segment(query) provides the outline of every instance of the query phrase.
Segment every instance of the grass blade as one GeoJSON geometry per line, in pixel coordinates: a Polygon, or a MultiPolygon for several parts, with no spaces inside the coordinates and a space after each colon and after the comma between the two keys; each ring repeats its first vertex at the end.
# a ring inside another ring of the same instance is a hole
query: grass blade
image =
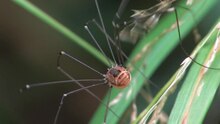
{"type": "MultiPolygon", "coordinates": [[[[182,65],[166,84],[154,98],[152,102],[150,104],[138,117],[133,123],[140,123],[141,120],[147,120],[148,118],[154,110],[159,109],[161,108],[157,108],[161,102],[165,102],[163,100],[167,98],[171,93],[173,93],[176,87],[179,82],[183,77],[187,71],[187,69],[192,62],[191,59],[187,58],[183,61],[182,65]]],[[[205,49],[203,47],[207,42],[212,41],[214,42],[216,38],[216,35],[217,31],[215,26],[215,29],[202,41],[200,43],[195,49],[191,55],[192,58],[196,58],[195,57],[198,53],[204,57],[207,57],[207,54],[201,53],[201,49],[205,49]]],[[[177,118],[176,114],[182,114],[183,111],[180,110],[184,109],[179,107],[174,110],[177,112],[173,113],[173,117],[170,119],[174,122],[172,123],[180,123],[177,118]]],[[[177,99],[176,104],[179,104],[179,106],[183,105],[183,96],[187,99],[189,95],[185,94],[186,92],[187,91],[183,91],[182,94],[183,95],[181,98],[177,99]]],[[[185,83],[186,89],[184,90],[188,90],[191,89],[192,86],[187,83],[188,81],[193,82],[195,79],[190,78],[189,80],[186,79],[185,83]]],[[[191,75],[189,72],[187,77],[191,76],[195,76],[195,72],[196,73],[194,69],[190,69],[194,71],[193,72],[191,75]]],[[[204,69],[206,69],[194,63],[193,66],[196,66],[197,68],[204,69]]],[[[214,77],[219,79],[219,77],[217,73],[214,77]]],[[[210,70],[213,72],[220,71],[218,70],[210,70]]],[[[213,46],[213,44],[209,44],[212,46],[213,46]]],[[[196,116],[197,120],[199,118],[196,116]]],[[[215,87],[215,88],[219,88],[217,87],[219,86],[215,87]]],[[[200,105],[204,105],[202,104],[200,103],[200,105]]],[[[215,43],[218,44],[218,42],[215,43]]],[[[216,91],[216,89],[215,90],[212,91],[216,91]]],[[[195,115],[198,115],[196,114],[195,112],[195,115]]],[[[218,67],[217,65],[216,67],[218,67]]],[[[217,85],[216,83],[215,85],[217,85]]],[[[201,106],[200,107],[201,109],[201,106]]]]}
{"type": "MultiPolygon", "coordinates": [[[[180,91],[176,100],[176,102],[172,111],[169,121],[170,124],[174,124],[178,123],[189,124],[202,123],[205,116],[208,110],[216,92],[219,86],[220,74],[220,70],[213,70],[201,67],[196,64],[193,64],[189,71],[182,87],[180,91]]],[[[218,23],[207,36],[204,40],[203,42],[206,43],[202,49],[200,49],[199,53],[196,59],[204,62],[202,64],[213,67],[220,68],[220,63],[219,65],[220,57],[220,53],[219,55],[220,49],[220,34],[219,36],[220,28],[220,20],[218,23]],[[216,52],[214,52],[214,47],[216,47],[216,52]]]]}
{"type": "Polygon", "coordinates": [[[70,41],[75,43],[81,47],[96,58],[106,65],[110,66],[108,62],[104,56],[95,48],[88,43],[83,39],[77,35],[69,29],[52,17],[50,16],[39,8],[30,2],[26,0],[13,0],[13,2],[14,2],[25,9],[26,10],[38,18],[42,21],[56,30],[65,36],[70,39],[70,41]]]}

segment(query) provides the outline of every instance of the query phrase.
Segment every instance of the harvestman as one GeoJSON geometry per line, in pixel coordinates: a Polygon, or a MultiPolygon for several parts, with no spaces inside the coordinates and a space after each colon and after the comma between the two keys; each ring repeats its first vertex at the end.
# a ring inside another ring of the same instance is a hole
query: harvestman
{"type": "MultiPolygon", "coordinates": [[[[74,57],[62,51],[60,53],[57,60],[57,66],[58,70],[62,72],[65,76],[67,76],[70,80],[59,81],[40,83],[36,84],[26,85],[26,89],[31,89],[29,88],[35,87],[54,84],[63,83],[73,82],[80,86],[82,88],[63,94],[63,95],[61,99],[59,107],[55,117],[54,124],[57,124],[57,122],[63,103],[64,98],[74,93],[84,90],[94,97],[96,99],[101,103],[106,106],[106,110],[104,118],[104,123],[106,123],[106,121],[108,110],[112,112],[116,117],[118,115],[117,114],[109,108],[108,109],[109,100],[111,93],[111,89],[112,87],[119,88],[124,88],[128,86],[132,78],[130,73],[126,68],[122,66],[123,62],[123,57],[127,59],[128,59],[126,55],[121,50],[120,41],[119,43],[120,35],[122,34],[115,33],[115,36],[116,40],[114,41],[106,32],[106,31],[101,14],[97,0],[95,0],[97,10],[98,10],[99,17],[101,24],[100,26],[95,20],[93,21],[99,28],[104,34],[106,38],[110,52],[114,61],[114,63],[111,62],[106,55],[102,49],[99,45],[89,29],[87,25],[85,28],[88,32],[99,49],[106,58],[108,61],[110,65],[112,65],[105,74],[103,74],[86,64],[74,57]],[[65,56],[76,61],[80,63],[84,66],[92,70],[103,77],[102,79],[80,79],[76,80],[63,69],[60,65],[60,60],[61,56],[65,56]],[[103,103],[100,98],[99,98],[93,93],[89,90],[89,88],[101,85],[105,85],[109,85],[110,89],[108,96],[109,96],[108,99],[107,104],[103,103]],[[78,82],[85,82],[88,81],[94,81],[98,82],[100,81],[101,83],[94,84],[89,86],[84,86],[80,83],[78,82]],[[116,59],[113,54],[113,51],[111,45],[112,44],[117,48],[115,48],[118,54],[118,61],[119,63],[117,65],[116,59]]],[[[152,22],[154,25],[158,22],[160,15],[161,14],[165,12],[170,8],[171,4],[175,0],[171,0],[169,6],[168,6],[164,8],[160,11],[158,11],[159,15],[157,16],[151,14],[149,17],[152,22]],[[152,19],[157,19],[153,22],[152,19]]],[[[122,11],[123,7],[120,6],[118,11],[116,15],[116,19],[113,22],[117,22],[117,18],[120,19],[120,13],[122,13],[122,11]]],[[[175,10],[176,16],[177,21],[178,33],[180,40],[181,40],[179,27],[176,8],[175,10]]],[[[117,33],[118,29],[119,26],[115,23],[114,23],[114,27],[116,27],[116,31],[117,33]]],[[[160,4],[159,4],[151,8],[157,7],[157,9],[160,4]]],[[[141,74],[145,77],[143,73],[140,71],[141,74]]],[[[126,5],[125,2],[124,4],[120,4],[122,5],[126,5]]],[[[198,64],[196,61],[193,61],[198,64]]],[[[204,65],[200,64],[200,65],[204,66],[205,67],[204,65]]],[[[129,0],[124,0],[127,1],[129,0]]],[[[124,2],[123,0],[122,3],[124,2]]]]}
{"type": "MultiPolygon", "coordinates": [[[[104,56],[105,56],[108,61],[109,65],[111,65],[107,71],[105,75],[95,69],[76,58],[63,51],[61,51],[58,57],[57,62],[57,69],[67,77],[71,80],[56,81],[33,84],[27,84],[25,88],[23,89],[28,89],[41,86],[48,85],[63,83],[68,83],[73,82],[80,86],[81,88],[63,94],[62,98],[61,99],[60,104],[58,109],[54,120],[54,124],[57,124],[61,108],[62,108],[63,102],[65,98],[66,97],[77,92],[82,91],[84,90],[96,99],[102,104],[106,106],[106,111],[104,117],[104,123],[106,123],[106,120],[108,111],[110,111],[116,116],[118,115],[108,107],[109,102],[111,93],[111,89],[112,87],[119,88],[123,88],[127,87],[130,83],[132,77],[131,76],[130,72],[123,66],[122,65],[124,62],[124,58],[129,59],[121,49],[120,43],[118,39],[114,40],[107,34],[101,14],[97,0],[95,0],[95,2],[99,17],[101,24],[100,26],[96,21],[97,20],[90,21],[93,23],[101,30],[104,35],[105,35],[108,46],[109,49],[114,62],[111,62],[111,61],[106,55],[94,37],[92,33],[89,29],[88,25],[85,26],[85,30],[86,29],[96,45],[104,56]],[[60,61],[62,56],[68,57],[69,58],[77,62],[91,70],[95,72],[103,77],[102,79],[75,79],[63,69],[60,65],[60,61]],[[110,89],[109,91],[107,104],[102,102],[103,101],[94,94],[94,93],[89,90],[89,88],[101,85],[105,85],[109,85],[110,89]],[[89,86],[85,86],[80,83],[81,82],[89,82],[87,81],[94,82],[94,81],[102,83],[99,83],[93,84],[89,86]],[[113,53],[112,45],[115,46],[115,49],[117,52],[118,63],[116,60],[113,53]]],[[[134,66],[135,70],[136,68],[147,80],[147,78],[139,69],[134,66]]],[[[116,38],[117,36],[117,32],[115,36],[116,38]]],[[[152,84],[151,80],[150,83],[152,84]]]]}

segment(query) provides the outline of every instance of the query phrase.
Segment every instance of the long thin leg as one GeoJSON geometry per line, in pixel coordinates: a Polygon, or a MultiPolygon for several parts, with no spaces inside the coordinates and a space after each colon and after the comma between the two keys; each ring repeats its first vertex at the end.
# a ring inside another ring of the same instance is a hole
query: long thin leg
{"type": "Polygon", "coordinates": [[[102,76],[105,77],[105,75],[95,69],[88,65],[84,63],[78,59],[70,55],[63,51],[61,51],[58,57],[57,61],[57,65],[59,68],[60,64],[60,59],[62,55],[63,55],[70,58],[71,59],[72,59],[77,62],[92,70],[102,76]]]}
{"type": "Polygon", "coordinates": [[[103,30],[105,33],[104,34],[106,38],[107,43],[110,51],[113,59],[115,63],[117,63],[113,53],[113,51],[111,47],[111,45],[108,38],[106,34],[106,30],[103,19],[101,13],[98,2],[99,1],[95,0],[96,7],[98,12],[99,18],[100,19],[103,30]]]}
{"type": "Polygon", "coordinates": [[[113,20],[113,25],[117,26],[117,24],[119,28],[120,27],[117,22],[121,19],[122,14],[124,13],[125,7],[126,9],[128,2],[131,0],[122,0],[122,2],[121,2],[119,7],[115,15],[115,18],[113,20]]]}
{"type": "MultiPolygon", "coordinates": [[[[122,14],[124,13],[124,11],[128,4],[130,0],[122,0],[122,1],[118,9],[112,22],[113,26],[115,30],[114,32],[114,36],[116,41],[116,43],[119,48],[120,49],[121,49],[121,44],[119,40],[119,34],[120,28],[122,23],[120,22],[122,14]]],[[[117,51],[120,64],[123,64],[124,63],[124,59],[120,50],[117,49],[116,49],[117,51]]]]}
{"type": "MultiPolygon", "coordinates": [[[[159,89],[159,87],[152,81],[147,77],[145,76],[144,72],[143,72],[135,65],[131,63],[130,64],[145,78],[146,79],[147,79],[150,84],[159,89]]],[[[109,38],[111,43],[118,49],[120,49],[115,43],[109,35],[107,33],[108,38],[109,38]]],[[[124,50],[121,50],[122,55],[129,61],[130,61],[130,60],[127,55],[122,51],[124,50]]],[[[103,32],[103,31],[99,24],[94,20],[93,22],[96,24],[99,29],[103,32]]]]}
{"type": "Polygon", "coordinates": [[[205,68],[211,69],[214,70],[220,70],[220,68],[215,68],[206,66],[198,62],[193,58],[192,58],[188,52],[187,52],[183,46],[181,35],[180,30],[178,17],[178,13],[176,9],[174,8],[175,15],[177,24],[178,34],[180,41],[180,46],[186,56],[190,58],[193,62],[205,68]]]}
{"type": "Polygon", "coordinates": [[[121,62],[122,65],[124,63],[124,59],[122,55],[121,48],[122,50],[121,43],[119,40],[119,33],[117,33],[117,38],[116,42],[118,43],[119,49],[117,49],[119,52],[119,56],[121,59],[122,64],[121,62]]]}
{"type": "MultiPolygon", "coordinates": [[[[67,77],[71,79],[72,80],[76,80],[74,78],[65,71],[63,70],[61,66],[58,65],[57,69],[63,74],[67,77]]],[[[94,94],[94,93],[87,89],[84,90],[97,100],[103,105],[106,106],[106,104],[102,102],[102,100],[94,94]]],[[[85,86],[83,85],[77,81],[73,82],[75,83],[82,88],[85,86]]],[[[110,111],[117,117],[119,117],[113,110],[109,108],[110,111]]]]}
{"type": "Polygon", "coordinates": [[[68,80],[56,81],[46,82],[38,83],[30,84],[26,84],[26,86],[24,88],[20,89],[20,92],[24,92],[22,91],[26,90],[36,87],[44,86],[48,85],[61,84],[65,83],[80,82],[89,82],[87,81],[91,82],[95,82],[94,81],[98,82],[101,81],[105,81],[104,77],[103,79],[84,79],[72,80],[68,80]]]}
{"type": "Polygon", "coordinates": [[[111,95],[112,87],[110,87],[109,90],[107,101],[106,112],[105,110],[104,120],[104,124],[106,124],[106,121],[109,107],[110,99],[111,95]]]}
{"type": "Polygon", "coordinates": [[[121,44],[119,40],[119,28],[118,28],[114,26],[115,29],[114,34],[116,45],[117,45],[119,49],[116,48],[118,58],[120,66],[121,65],[124,63],[124,59],[121,52],[121,44]]]}
{"type": "Polygon", "coordinates": [[[59,107],[56,114],[54,121],[54,124],[57,124],[57,122],[60,112],[61,109],[63,104],[64,98],[72,94],[76,93],[80,91],[87,90],[90,88],[101,85],[106,84],[108,83],[106,81],[103,83],[104,82],[95,84],[89,86],[83,87],[79,89],[71,91],[67,93],[63,94],[63,95],[60,102],[59,107]]]}
{"type": "MultiPolygon", "coordinates": [[[[187,52],[183,46],[182,38],[181,35],[179,22],[177,9],[174,7],[173,6],[174,13],[175,11],[175,16],[177,24],[177,28],[179,40],[180,40],[179,44],[184,54],[189,58],[195,63],[198,64],[198,65],[203,67],[206,68],[214,70],[220,70],[220,68],[209,67],[202,64],[198,62],[193,58],[192,58],[188,52],[187,52]]],[[[190,11],[190,9],[180,5],[177,5],[177,7],[179,7],[183,9],[188,11],[191,15],[192,18],[195,23],[196,24],[197,24],[197,20],[195,19],[195,15],[194,13],[190,11]]]]}
{"type": "Polygon", "coordinates": [[[85,27],[84,25],[85,30],[88,32],[91,37],[93,41],[99,49],[101,52],[105,57],[108,61],[109,65],[111,65],[112,67],[113,63],[112,61],[111,63],[111,61],[106,55],[102,48],[100,46],[92,33],[89,28],[87,24],[85,27]]]}
{"type": "MultiPolygon", "coordinates": [[[[94,37],[94,36],[90,30],[89,28],[89,24],[94,20],[89,20],[91,21],[88,21],[85,27],[85,28],[92,38],[93,39],[93,43],[94,41],[96,45],[105,56],[106,56],[106,55],[101,48],[97,41],[94,37]]],[[[116,50],[118,61],[117,65],[118,64],[121,65],[123,63],[121,58],[122,58],[119,53],[120,53],[117,48],[116,50]]],[[[111,62],[113,66],[114,65],[116,64],[111,62]]],[[[104,35],[105,35],[105,34],[104,33],[104,35]]],[[[109,37],[108,38],[109,40],[109,37]]]]}

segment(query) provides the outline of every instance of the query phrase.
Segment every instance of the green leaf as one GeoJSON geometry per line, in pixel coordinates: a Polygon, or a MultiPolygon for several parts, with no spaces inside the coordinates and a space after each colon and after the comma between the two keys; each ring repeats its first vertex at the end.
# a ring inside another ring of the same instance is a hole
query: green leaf
{"type": "MultiPolygon", "coordinates": [[[[207,69],[207,68],[202,67],[195,63],[194,63],[190,69],[185,80],[176,100],[176,101],[169,119],[169,123],[172,124],[182,123],[187,124],[197,124],[202,123],[217,90],[219,86],[220,80],[220,70],[207,69]]],[[[202,62],[201,64],[211,67],[220,69],[220,63],[219,65],[220,57],[220,34],[219,36],[220,28],[220,19],[218,23],[215,27],[214,27],[210,33],[203,39],[202,43],[204,43],[204,45],[199,51],[199,53],[196,59],[197,61],[202,62]]]]}
{"type": "MultiPolygon", "coordinates": [[[[166,84],[158,93],[150,104],[138,117],[133,123],[141,123],[144,121],[148,120],[149,117],[152,113],[154,111],[157,109],[162,109],[158,106],[163,102],[165,102],[168,96],[175,91],[175,89],[177,85],[181,80],[187,71],[187,69],[192,62],[192,61],[189,57],[185,59],[181,65],[181,66],[166,84]]],[[[213,41],[214,43],[216,40],[216,32],[217,34],[216,26],[209,35],[202,41],[200,43],[195,49],[190,56],[192,57],[190,58],[195,58],[195,56],[199,53],[203,58],[207,57],[207,53],[209,53],[211,49],[209,47],[208,51],[209,50],[208,52],[206,48],[207,47],[213,46],[213,41]],[[209,46],[205,45],[206,44],[210,43],[208,42],[212,42],[212,44],[209,44],[209,46]],[[205,53],[200,52],[205,49],[205,53]],[[204,49],[203,45],[204,46],[206,47],[204,49]]],[[[196,79],[190,78],[188,79],[186,79],[185,84],[187,85],[184,85],[186,88],[182,93],[183,96],[176,100],[176,105],[179,105],[179,108],[176,108],[174,111],[172,119],[171,117],[173,123],[180,123],[177,118],[177,113],[182,115],[183,111],[180,111],[184,109],[183,99],[184,98],[182,97],[187,98],[189,97],[189,94],[185,94],[187,89],[188,90],[191,89],[192,85],[188,85],[189,80],[191,82],[196,81],[196,79]]],[[[195,77],[196,76],[195,73],[197,73],[198,69],[196,70],[192,67],[194,69],[190,69],[194,72],[188,74],[187,78],[191,76],[195,77]]],[[[192,65],[201,70],[206,69],[207,69],[195,63],[192,65]]],[[[220,78],[217,73],[215,76],[215,78],[220,78]]],[[[214,64],[215,68],[219,68],[220,65],[216,66],[214,64]]],[[[215,72],[220,70],[210,70],[215,72]]],[[[219,43],[220,42],[216,42],[217,46],[219,43]]],[[[202,60],[196,60],[199,62],[202,60]]],[[[204,63],[200,63],[205,65],[207,65],[204,63]]],[[[203,104],[201,103],[199,104],[203,106],[203,104]]],[[[210,60],[210,58],[209,58],[206,60],[210,60]]],[[[215,88],[219,88],[217,87],[219,86],[215,87],[215,88]]],[[[216,91],[216,89],[215,90],[212,91],[216,91]]],[[[202,100],[207,100],[205,99],[204,99],[202,100]]],[[[197,115],[197,113],[194,114],[197,115]]],[[[198,119],[198,117],[195,118],[198,119]]]]}

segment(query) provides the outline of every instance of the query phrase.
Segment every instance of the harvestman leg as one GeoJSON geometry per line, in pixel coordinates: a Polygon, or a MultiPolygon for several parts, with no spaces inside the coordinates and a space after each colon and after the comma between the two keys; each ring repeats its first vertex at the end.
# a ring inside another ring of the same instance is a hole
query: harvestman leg
{"type": "MultiPolygon", "coordinates": [[[[120,51],[123,56],[123,58],[124,56],[126,60],[127,58],[128,62],[130,60],[127,55],[122,51],[124,50],[121,50],[110,36],[106,33],[106,34],[110,41],[110,43],[112,43],[116,48],[117,49],[120,51]]],[[[136,65],[129,63],[145,78],[146,79],[148,79],[148,82],[154,86],[154,87],[159,88],[159,87],[145,76],[144,72],[142,72],[136,65]]],[[[104,33],[102,27],[98,24],[96,20],[94,19],[92,22],[99,28],[102,33],[104,33]]]]}
{"type": "MultiPolygon", "coordinates": [[[[85,27],[84,25],[85,30],[88,32],[91,37],[93,41],[102,53],[108,61],[110,65],[111,63],[111,62],[104,52],[100,46],[92,33],[89,28],[87,24],[85,27]]],[[[104,124],[105,124],[107,119],[108,110],[109,106],[108,108],[110,102],[110,98],[112,89],[112,86],[110,86],[109,91],[107,94],[108,94],[107,103],[106,109],[104,117],[104,124]]]]}
{"type": "Polygon", "coordinates": [[[111,61],[107,56],[101,47],[98,43],[94,36],[86,24],[84,27],[85,29],[89,34],[92,39],[92,40],[96,45],[100,51],[104,56],[107,60],[109,64],[109,65],[113,66],[115,64],[111,62],[111,61]]]}
{"type": "MultiPolygon", "coordinates": [[[[72,80],[74,80],[74,78],[70,75],[63,69],[62,68],[60,65],[60,59],[62,55],[63,55],[80,63],[86,67],[92,70],[102,76],[105,77],[105,75],[99,72],[93,68],[84,63],[72,56],[68,54],[63,51],[61,51],[58,57],[57,62],[57,67],[59,71],[72,80]]],[[[88,89],[83,87],[86,87],[84,86],[80,83],[76,81],[74,82],[78,85],[91,95],[96,99],[102,104],[106,106],[106,110],[110,110],[117,118],[118,116],[112,109],[108,107],[108,101],[107,104],[102,102],[103,101],[92,92],[88,89]]],[[[64,95],[61,100],[61,103],[62,102],[65,97],[64,95]]],[[[105,117],[104,122],[105,124],[106,119],[105,117]]],[[[110,92],[112,88],[110,86],[110,92]]],[[[105,116],[107,116],[107,113],[105,113],[105,116]]],[[[59,112],[60,107],[58,110],[59,112]]],[[[106,84],[106,81],[105,82],[106,84]]]]}
{"type": "MultiPolygon", "coordinates": [[[[117,63],[113,53],[113,51],[109,40],[110,40],[107,35],[106,29],[104,23],[101,13],[98,2],[99,1],[95,0],[95,3],[99,18],[101,22],[101,26],[103,30],[104,34],[106,38],[107,43],[113,59],[115,64],[117,63]]],[[[109,62],[110,64],[110,61],[99,45],[96,40],[87,26],[85,26],[85,28],[92,38],[95,43],[99,49],[103,54],[109,62]]],[[[111,91],[112,87],[110,85],[110,90],[108,95],[109,95],[107,99],[107,104],[105,113],[104,122],[105,124],[106,122],[109,107],[108,109],[108,107],[110,100],[111,91]]],[[[118,53],[118,59],[120,66],[123,62],[123,58],[120,51],[119,52],[117,48],[116,50],[116,53],[118,53]]],[[[123,4],[127,1],[127,4],[129,0],[124,0],[122,1],[123,3],[121,3],[121,6],[125,5],[126,4],[123,4]],[[124,3],[123,1],[124,1],[125,1],[124,3]]],[[[119,8],[118,12],[119,10],[119,12],[123,11],[122,7],[120,7],[119,8]]],[[[121,47],[119,41],[118,40],[118,44],[121,49],[121,47]]],[[[121,16],[117,13],[115,14],[120,16],[117,17],[121,16]]]]}
{"type": "Polygon", "coordinates": [[[120,60],[121,58],[121,63],[124,63],[124,59],[122,54],[120,50],[121,50],[121,44],[119,40],[119,33],[122,22],[119,21],[121,21],[121,17],[125,10],[125,9],[127,6],[130,0],[122,0],[122,2],[121,2],[119,7],[112,22],[113,26],[115,30],[114,32],[114,36],[116,41],[116,45],[120,48],[118,49],[116,49],[119,57],[120,60]]]}
{"type": "Polygon", "coordinates": [[[57,122],[59,115],[61,109],[63,104],[64,98],[65,98],[70,95],[71,95],[80,91],[87,90],[90,88],[101,85],[106,84],[107,84],[106,80],[105,82],[95,84],[88,86],[82,87],[79,89],[68,92],[63,94],[63,95],[60,102],[59,107],[56,114],[54,122],[54,124],[57,124],[57,122]]]}
{"type": "MultiPolygon", "coordinates": [[[[177,23],[178,36],[180,41],[180,46],[186,56],[190,58],[193,62],[205,68],[211,69],[214,70],[220,70],[220,68],[209,67],[202,64],[198,62],[193,58],[192,58],[188,52],[187,52],[183,46],[181,34],[179,24],[178,13],[175,7],[174,10],[177,23]]],[[[194,18],[193,14],[191,13],[194,20],[195,22],[196,20],[194,18]]],[[[189,10],[184,7],[183,8],[185,9],[189,11],[189,10]]]]}
{"type": "MultiPolygon", "coordinates": [[[[110,40],[106,34],[107,34],[103,19],[101,13],[98,2],[99,1],[95,0],[95,3],[99,18],[100,22],[101,22],[101,26],[103,30],[104,34],[106,38],[107,43],[111,53],[113,59],[115,63],[117,63],[115,58],[113,54],[113,49],[112,51],[111,45],[109,40],[110,40]]],[[[115,18],[113,22],[117,22],[115,21],[120,20],[120,18],[129,1],[130,0],[122,0],[122,1],[118,10],[116,13],[115,18]]],[[[122,65],[124,63],[123,56],[122,57],[120,50],[119,52],[117,48],[116,51],[119,63],[117,64],[122,65]]],[[[119,47],[120,49],[121,47],[121,45],[119,41],[117,29],[114,34],[116,38],[117,43],[116,41],[116,43],[119,47]]],[[[113,23],[114,26],[118,27],[120,26],[116,26],[120,23],[113,23]]]]}
{"type": "MultiPolygon", "coordinates": [[[[99,18],[101,22],[102,27],[104,32],[106,33],[106,29],[104,23],[101,13],[98,2],[99,1],[95,0],[95,3],[99,18]]],[[[113,52],[111,45],[107,36],[105,35],[109,50],[110,50],[112,57],[115,63],[117,63],[115,58],[113,52]]]]}
{"type": "MultiPolygon", "coordinates": [[[[183,46],[181,35],[180,30],[179,24],[178,15],[177,11],[175,7],[172,7],[168,9],[167,12],[169,12],[174,11],[177,24],[178,37],[179,37],[180,42],[179,44],[181,48],[185,55],[191,59],[192,61],[201,66],[205,68],[207,68],[215,70],[220,70],[220,68],[218,68],[208,67],[198,62],[193,58],[192,58],[188,52],[187,52],[183,46]]],[[[196,22],[196,19],[193,17],[195,17],[193,13],[191,12],[189,8],[184,7],[180,5],[177,6],[179,7],[189,12],[190,12],[191,15],[194,21],[196,22]]],[[[161,4],[157,4],[158,6],[162,6],[161,4]]],[[[114,27],[118,28],[117,25],[116,24],[118,23],[114,24],[117,26],[114,27]]],[[[122,11],[123,13],[123,9],[124,9],[123,7],[122,11]]],[[[120,16],[121,15],[117,16],[120,17],[120,16]]]]}
{"type": "MultiPolygon", "coordinates": [[[[98,43],[94,36],[86,24],[85,28],[86,30],[89,34],[93,40],[93,41],[102,53],[106,58],[108,61],[110,65],[111,63],[109,59],[104,52],[98,43]]],[[[108,94],[107,103],[107,105],[104,117],[104,123],[106,123],[107,115],[108,114],[108,110],[109,106],[108,108],[110,102],[110,98],[112,89],[112,86],[110,86],[109,91],[107,94],[108,94]]]]}
{"type": "MultiPolygon", "coordinates": [[[[108,35],[105,28],[102,16],[101,15],[101,14],[97,0],[95,0],[96,7],[98,12],[99,18],[101,22],[101,26],[100,27],[106,38],[106,40],[108,44],[108,46],[110,50],[112,57],[115,63],[116,63],[116,61],[114,57],[110,42],[110,40],[115,47],[116,45],[116,52],[119,54],[117,54],[120,66],[124,62],[121,50],[121,46],[119,40],[118,34],[118,30],[116,30],[115,35],[114,33],[116,39],[116,43],[112,40],[111,39],[108,35]]],[[[127,4],[129,0],[123,0],[121,4],[117,13],[116,14],[116,19],[120,19],[120,16],[122,12],[123,12],[126,5],[125,6],[125,2],[127,4]]],[[[98,44],[96,40],[89,29],[88,26],[85,26],[85,28],[88,32],[97,46],[106,58],[109,59],[106,56],[106,55],[98,44]]],[[[110,100],[111,90],[111,88],[109,92],[108,96],[109,95],[107,99],[108,99],[107,102],[106,110],[105,112],[104,123],[106,123],[106,120],[108,112],[108,105],[110,100]]],[[[115,21],[114,19],[113,24],[115,21]]],[[[116,27],[118,26],[116,25],[115,25],[116,27]]],[[[127,57],[126,54],[125,56],[127,57]]]]}
{"type": "MultiPolygon", "coordinates": [[[[177,9],[175,7],[171,7],[170,10],[173,11],[174,11],[177,25],[178,36],[180,41],[179,44],[184,54],[189,58],[195,63],[205,68],[216,70],[220,70],[220,68],[208,67],[198,62],[193,58],[192,58],[188,52],[187,52],[183,46],[182,38],[181,35],[179,22],[177,9]]],[[[195,17],[194,19],[195,16],[194,15],[190,10],[190,9],[179,5],[178,7],[179,7],[189,12],[191,15],[194,21],[195,23],[196,21],[195,17]]],[[[169,10],[168,11],[169,13],[169,10]]]]}
{"type": "Polygon", "coordinates": [[[103,103],[99,97],[98,97],[92,92],[88,89],[90,88],[104,84],[106,84],[108,83],[105,78],[99,79],[79,79],[77,80],[75,79],[71,76],[64,70],[60,67],[60,59],[62,55],[66,55],[66,56],[71,58],[85,66],[90,69],[94,71],[104,77],[106,76],[104,75],[93,68],[89,66],[77,59],[62,51],[58,57],[57,62],[57,66],[58,70],[62,72],[63,74],[69,78],[71,79],[69,80],[55,81],[39,83],[30,84],[26,84],[26,86],[24,88],[20,89],[20,92],[22,92],[31,88],[42,86],[48,85],[59,84],[67,83],[71,83],[73,82],[81,87],[80,89],[74,90],[64,94],[63,95],[61,99],[60,104],[58,109],[54,120],[54,124],[56,124],[59,116],[59,114],[63,104],[64,98],[74,93],[84,90],[91,95],[96,99],[102,104],[106,106],[106,109],[111,111],[116,117],[118,117],[116,113],[109,108],[108,107],[108,102],[107,104],[103,103]],[[80,83],[78,82],[89,82],[87,81],[91,82],[95,82],[94,81],[98,82],[102,81],[102,83],[93,84],[89,86],[84,86],[80,83]]]}
{"type": "Polygon", "coordinates": [[[112,86],[110,86],[108,94],[107,103],[107,104],[104,117],[104,122],[102,123],[106,124],[107,117],[108,113],[110,100],[112,88],[112,86]]]}
{"type": "MultiPolygon", "coordinates": [[[[61,72],[64,73],[66,74],[64,75],[71,77],[71,80],[55,81],[39,83],[31,84],[27,84],[25,88],[20,89],[20,92],[23,92],[24,90],[28,90],[28,89],[41,86],[57,84],[70,83],[74,82],[79,85],[80,85],[81,88],[76,90],[74,90],[64,94],[63,95],[61,99],[59,107],[54,120],[54,124],[56,124],[59,116],[59,114],[63,104],[64,98],[74,93],[84,90],[90,93],[90,95],[94,96],[95,98],[103,104],[105,105],[106,104],[102,103],[100,99],[94,94],[89,90],[87,89],[90,88],[104,84],[107,84],[107,82],[104,78],[102,79],[82,79],[76,80],[63,70],[62,68],[58,67],[61,72]],[[95,82],[99,82],[101,81],[102,83],[93,84],[89,86],[86,86],[86,87],[79,83],[80,82],[88,82],[88,81],[92,82],[97,81],[95,82]]],[[[117,117],[117,115],[113,112],[113,115],[114,113],[117,117]]]]}

